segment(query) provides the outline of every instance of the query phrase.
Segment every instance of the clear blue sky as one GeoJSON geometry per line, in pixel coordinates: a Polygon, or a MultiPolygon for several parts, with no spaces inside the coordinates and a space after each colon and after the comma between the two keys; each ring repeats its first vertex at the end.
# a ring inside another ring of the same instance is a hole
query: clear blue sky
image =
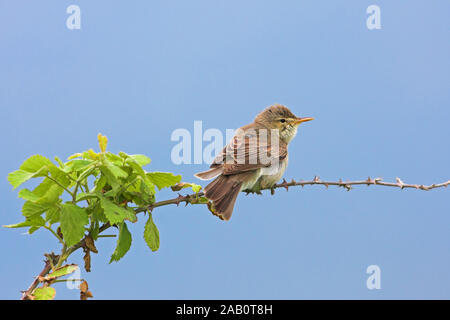
{"type": "MultiPolygon", "coordinates": [[[[0,127],[2,156],[0,162],[1,225],[20,222],[22,201],[6,180],[7,173],[16,169],[32,153],[64,158],[75,152],[97,147],[96,136],[99,131],[110,138],[109,151],[147,154],[153,159],[147,170],[176,172],[187,181],[196,181],[193,174],[208,165],[174,165],[170,159],[172,131],[178,128],[192,129],[195,120],[202,120],[204,128],[232,129],[252,121],[257,112],[276,101],[288,106],[298,115],[316,117],[315,121],[304,124],[290,147],[290,164],[285,178],[310,179],[316,174],[325,179],[360,179],[369,176],[393,180],[398,176],[406,182],[427,184],[449,180],[450,92],[450,1],[388,1],[196,1],[15,1],[0,1],[0,127]],[[382,30],[366,29],[366,8],[372,4],[380,5],[382,30]],[[67,30],[65,23],[70,3],[81,7],[81,30],[67,30]]],[[[133,247],[119,263],[107,264],[116,242],[114,238],[99,241],[100,254],[93,256],[93,272],[84,274],[96,299],[124,298],[249,299],[356,298],[360,299],[423,298],[450,298],[450,189],[423,191],[361,186],[349,192],[340,189],[312,186],[278,191],[275,196],[240,196],[231,221],[226,224],[210,214],[205,207],[161,207],[153,214],[161,236],[161,249],[153,254],[142,239],[143,219],[129,228],[133,233],[133,247]],[[381,268],[381,290],[366,289],[366,268],[374,263],[381,268]]],[[[42,267],[43,252],[59,249],[52,236],[41,230],[27,237],[22,229],[1,229],[0,299],[16,299],[42,267]]],[[[57,284],[57,298],[78,299],[78,292],[57,284]]],[[[70,261],[82,264],[82,251],[70,261]]],[[[167,190],[158,197],[162,200],[173,196],[167,190]]]]}

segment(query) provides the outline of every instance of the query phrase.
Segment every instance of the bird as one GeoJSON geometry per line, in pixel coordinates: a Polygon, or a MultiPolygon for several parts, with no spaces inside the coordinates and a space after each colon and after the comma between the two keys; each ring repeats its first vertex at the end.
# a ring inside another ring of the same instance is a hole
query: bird
{"type": "Polygon", "coordinates": [[[209,180],[216,178],[204,188],[204,196],[210,201],[212,212],[222,220],[227,221],[231,218],[236,200],[241,191],[261,194],[260,190],[273,187],[282,177],[288,164],[288,145],[296,135],[298,127],[301,123],[313,120],[313,117],[297,117],[286,106],[279,104],[273,104],[265,109],[256,116],[253,122],[236,130],[232,139],[214,159],[209,170],[196,173],[194,176],[202,180],[209,180]]]}

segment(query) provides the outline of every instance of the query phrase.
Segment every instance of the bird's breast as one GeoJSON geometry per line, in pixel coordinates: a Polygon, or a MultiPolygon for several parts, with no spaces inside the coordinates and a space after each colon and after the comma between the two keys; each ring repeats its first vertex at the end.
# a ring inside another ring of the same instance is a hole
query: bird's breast
{"type": "Polygon", "coordinates": [[[281,160],[274,164],[269,167],[263,168],[260,169],[260,188],[269,188],[271,187],[281,179],[286,169],[288,162],[288,158],[286,157],[285,159],[281,160]]]}

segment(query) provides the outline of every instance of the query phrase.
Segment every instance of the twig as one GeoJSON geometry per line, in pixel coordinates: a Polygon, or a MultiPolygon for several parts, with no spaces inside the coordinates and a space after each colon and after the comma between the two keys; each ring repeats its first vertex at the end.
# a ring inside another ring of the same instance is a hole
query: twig
{"type": "MultiPolygon", "coordinates": [[[[422,190],[430,190],[436,188],[446,187],[450,184],[450,180],[442,183],[429,185],[430,186],[410,184],[406,184],[398,178],[396,183],[390,182],[383,182],[381,178],[370,179],[370,176],[367,180],[353,181],[323,181],[318,177],[314,177],[314,179],[309,181],[298,181],[292,180],[290,183],[283,179],[283,182],[279,184],[275,184],[272,188],[265,188],[260,190],[271,190],[273,195],[275,189],[282,188],[288,189],[289,187],[311,185],[316,185],[333,186],[343,187],[349,191],[353,185],[371,185],[397,187],[402,189],[411,188],[422,190]]],[[[181,203],[190,204],[188,203],[196,204],[195,200],[204,195],[203,191],[196,194],[189,194],[184,196],[179,194],[176,198],[156,202],[146,207],[134,209],[136,214],[147,211],[151,211],[155,208],[171,204],[179,205],[181,203]]],[[[85,246],[85,239],[82,239],[81,241],[67,250],[66,257],[78,249],[85,246]]],[[[108,221],[99,228],[99,234],[112,226],[108,221]]]]}
{"type": "Polygon", "coordinates": [[[64,244],[63,239],[49,226],[45,225],[43,225],[43,227],[51,232],[58,240],[63,246],[64,244]]]}
{"type": "Polygon", "coordinates": [[[55,179],[54,180],[51,176],[47,175],[46,177],[50,180],[52,181],[62,188],[67,192],[73,197],[74,193],[70,191],[70,190],[65,187],[55,179]]]}
{"type": "Polygon", "coordinates": [[[429,185],[409,184],[404,183],[400,178],[396,178],[396,182],[385,182],[380,178],[369,178],[365,180],[355,181],[324,181],[320,180],[320,178],[316,176],[313,180],[307,181],[302,180],[298,181],[292,180],[290,183],[283,179],[283,182],[275,185],[272,189],[280,188],[282,187],[287,189],[292,186],[318,185],[343,187],[347,189],[347,190],[351,190],[353,185],[368,185],[366,186],[375,185],[382,186],[397,187],[403,189],[407,188],[411,188],[423,190],[429,190],[437,188],[446,187],[450,184],[450,180],[442,183],[429,185]]]}
{"type": "Polygon", "coordinates": [[[38,276],[36,276],[34,280],[26,291],[23,291],[22,294],[21,300],[28,300],[32,299],[32,293],[37,286],[39,285],[40,281],[39,282],[40,277],[44,277],[49,273],[52,268],[52,265],[56,264],[57,261],[59,257],[57,256],[52,253],[50,254],[46,254],[45,266],[38,276]]]}
{"type": "MultiPolygon", "coordinates": [[[[284,178],[282,183],[276,184],[271,188],[263,188],[260,190],[271,190],[273,195],[275,189],[282,188],[289,189],[289,187],[311,185],[323,185],[328,188],[328,186],[335,186],[342,187],[350,191],[353,185],[365,185],[369,186],[371,185],[395,187],[403,189],[408,188],[412,188],[422,190],[429,190],[437,188],[446,187],[450,184],[450,180],[442,183],[429,185],[405,184],[400,178],[396,178],[396,182],[385,182],[380,178],[369,178],[365,180],[353,181],[323,181],[317,176],[312,179],[314,180],[306,181],[301,180],[297,181],[293,180],[288,183],[284,178]]],[[[178,197],[154,203],[146,208],[140,208],[135,211],[137,213],[148,210],[150,211],[157,207],[173,204],[179,205],[181,203],[190,203],[197,196],[204,196],[203,191],[198,193],[184,196],[180,195],[178,197]]]]}
{"type": "MultiPolygon", "coordinates": [[[[450,180],[441,183],[429,185],[409,184],[404,183],[400,178],[396,178],[396,182],[385,182],[380,178],[369,178],[365,180],[353,181],[322,181],[317,175],[313,180],[307,181],[302,180],[298,181],[292,180],[290,183],[283,179],[282,183],[276,184],[271,188],[264,188],[260,190],[271,190],[271,194],[274,194],[275,189],[282,188],[289,189],[289,187],[311,185],[324,185],[325,187],[332,186],[342,187],[349,191],[351,190],[353,185],[371,185],[395,187],[402,189],[411,188],[421,190],[429,190],[437,188],[447,187],[450,183],[450,180]]],[[[184,196],[179,194],[176,198],[156,202],[146,207],[134,209],[136,214],[143,212],[151,211],[155,208],[171,204],[179,205],[180,203],[193,204],[206,204],[197,202],[198,198],[204,196],[203,191],[195,194],[189,194],[184,196]]],[[[44,277],[52,268],[47,256],[46,265],[27,290],[23,292],[22,300],[30,299],[32,291],[36,288],[39,283],[39,276],[44,277]]],[[[79,243],[67,249],[67,251],[63,250],[62,257],[60,258],[58,256],[52,255],[53,263],[54,265],[59,258],[58,264],[59,265],[72,253],[80,248],[86,246],[84,237],[79,243]]],[[[108,221],[99,228],[99,234],[112,226],[108,221]]]]}

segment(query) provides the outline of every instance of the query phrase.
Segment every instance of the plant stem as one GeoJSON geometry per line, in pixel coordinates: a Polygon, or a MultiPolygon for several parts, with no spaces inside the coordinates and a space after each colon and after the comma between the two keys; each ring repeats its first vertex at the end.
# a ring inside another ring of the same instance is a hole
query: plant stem
{"type": "Polygon", "coordinates": [[[59,182],[48,175],[46,177],[54,182],[62,188],[67,192],[73,197],[74,196],[72,192],[61,184],[59,182]]]}
{"type": "Polygon", "coordinates": [[[70,254],[71,253],[67,254],[67,248],[66,244],[63,244],[63,247],[61,251],[61,256],[60,254],[59,259],[56,266],[55,267],[56,269],[60,267],[61,267],[62,263],[67,259],[70,254]]]}
{"type": "MultiPolygon", "coordinates": [[[[352,185],[372,185],[396,187],[403,189],[404,188],[413,188],[421,190],[428,190],[443,187],[450,185],[450,180],[439,184],[435,184],[428,186],[420,185],[404,184],[399,178],[396,183],[392,183],[382,182],[380,178],[357,181],[339,181],[335,182],[331,181],[323,181],[316,177],[310,181],[301,181],[297,182],[293,180],[289,183],[284,179],[282,183],[274,185],[272,188],[265,188],[260,190],[271,190],[271,192],[278,188],[287,188],[295,186],[314,185],[323,185],[327,187],[331,185],[343,187],[350,191],[352,185]]],[[[159,207],[171,204],[178,204],[183,202],[190,203],[194,197],[199,197],[204,196],[203,192],[184,196],[180,195],[176,198],[156,202],[146,207],[140,208],[135,208],[135,214],[147,211],[159,207]]],[[[65,259],[75,251],[84,246],[84,239],[67,250],[65,259]]],[[[99,228],[99,234],[112,226],[108,221],[99,228]]]]}
{"type": "Polygon", "coordinates": [[[46,276],[50,271],[52,269],[52,265],[55,263],[58,258],[59,257],[53,254],[46,254],[45,257],[46,255],[45,265],[43,269],[39,274],[34,280],[26,291],[23,291],[22,294],[21,300],[27,300],[31,299],[31,296],[34,290],[39,284],[40,283],[39,278],[42,277],[46,276]]]}
{"type": "Polygon", "coordinates": [[[57,238],[60,243],[64,245],[64,242],[58,235],[50,226],[44,225],[43,227],[48,230],[57,238]]]}
{"type": "Polygon", "coordinates": [[[74,190],[72,194],[72,200],[73,204],[76,204],[76,197],[78,190],[79,186],[80,188],[80,183],[82,182],[78,181],[77,182],[75,186],[74,190]]]}
{"type": "Polygon", "coordinates": [[[76,281],[81,282],[85,280],[83,279],[59,279],[57,280],[52,280],[52,283],[65,282],[70,281],[74,281],[74,282],[76,281]]]}
{"type": "MultiPolygon", "coordinates": [[[[311,185],[322,185],[326,187],[332,186],[342,187],[350,191],[354,185],[369,185],[396,187],[401,189],[410,188],[421,190],[428,190],[450,186],[450,180],[442,183],[434,184],[428,186],[415,184],[405,184],[401,179],[397,178],[395,182],[385,182],[380,178],[371,179],[370,176],[367,180],[351,181],[323,181],[318,177],[314,177],[314,179],[309,181],[294,181],[288,182],[284,179],[282,183],[276,184],[271,188],[265,188],[260,190],[269,189],[273,195],[276,188],[285,188],[287,191],[289,187],[311,185]]],[[[22,300],[30,299],[33,291],[39,284],[39,276],[43,277],[50,271],[57,260],[55,268],[59,268],[66,259],[74,252],[80,248],[85,246],[85,238],[80,241],[72,247],[68,248],[62,239],[48,226],[43,226],[53,233],[63,245],[62,251],[60,256],[53,255],[48,255],[45,266],[39,275],[33,282],[27,290],[23,292],[22,300]]],[[[135,214],[147,211],[151,211],[155,208],[171,204],[178,204],[184,202],[187,204],[197,204],[194,200],[205,195],[201,192],[194,194],[189,194],[184,196],[180,195],[176,198],[160,201],[144,207],[134,209],[135,214]]],[[[78,180],[73,193],[60,184],[59,182],[48,176],[46,177],[55,182],[70,194],[72,195],[74,204],[76,199],[76,194],[81,182],[78,180]]],[[[99,228],[99,234],[112,226],[108,221],[99,228]]],[[[111,237],[115,235],[100,235],[97,237],[111,237]]],[[[197,203],[201,205],[206,203],[197,203]]]]}

